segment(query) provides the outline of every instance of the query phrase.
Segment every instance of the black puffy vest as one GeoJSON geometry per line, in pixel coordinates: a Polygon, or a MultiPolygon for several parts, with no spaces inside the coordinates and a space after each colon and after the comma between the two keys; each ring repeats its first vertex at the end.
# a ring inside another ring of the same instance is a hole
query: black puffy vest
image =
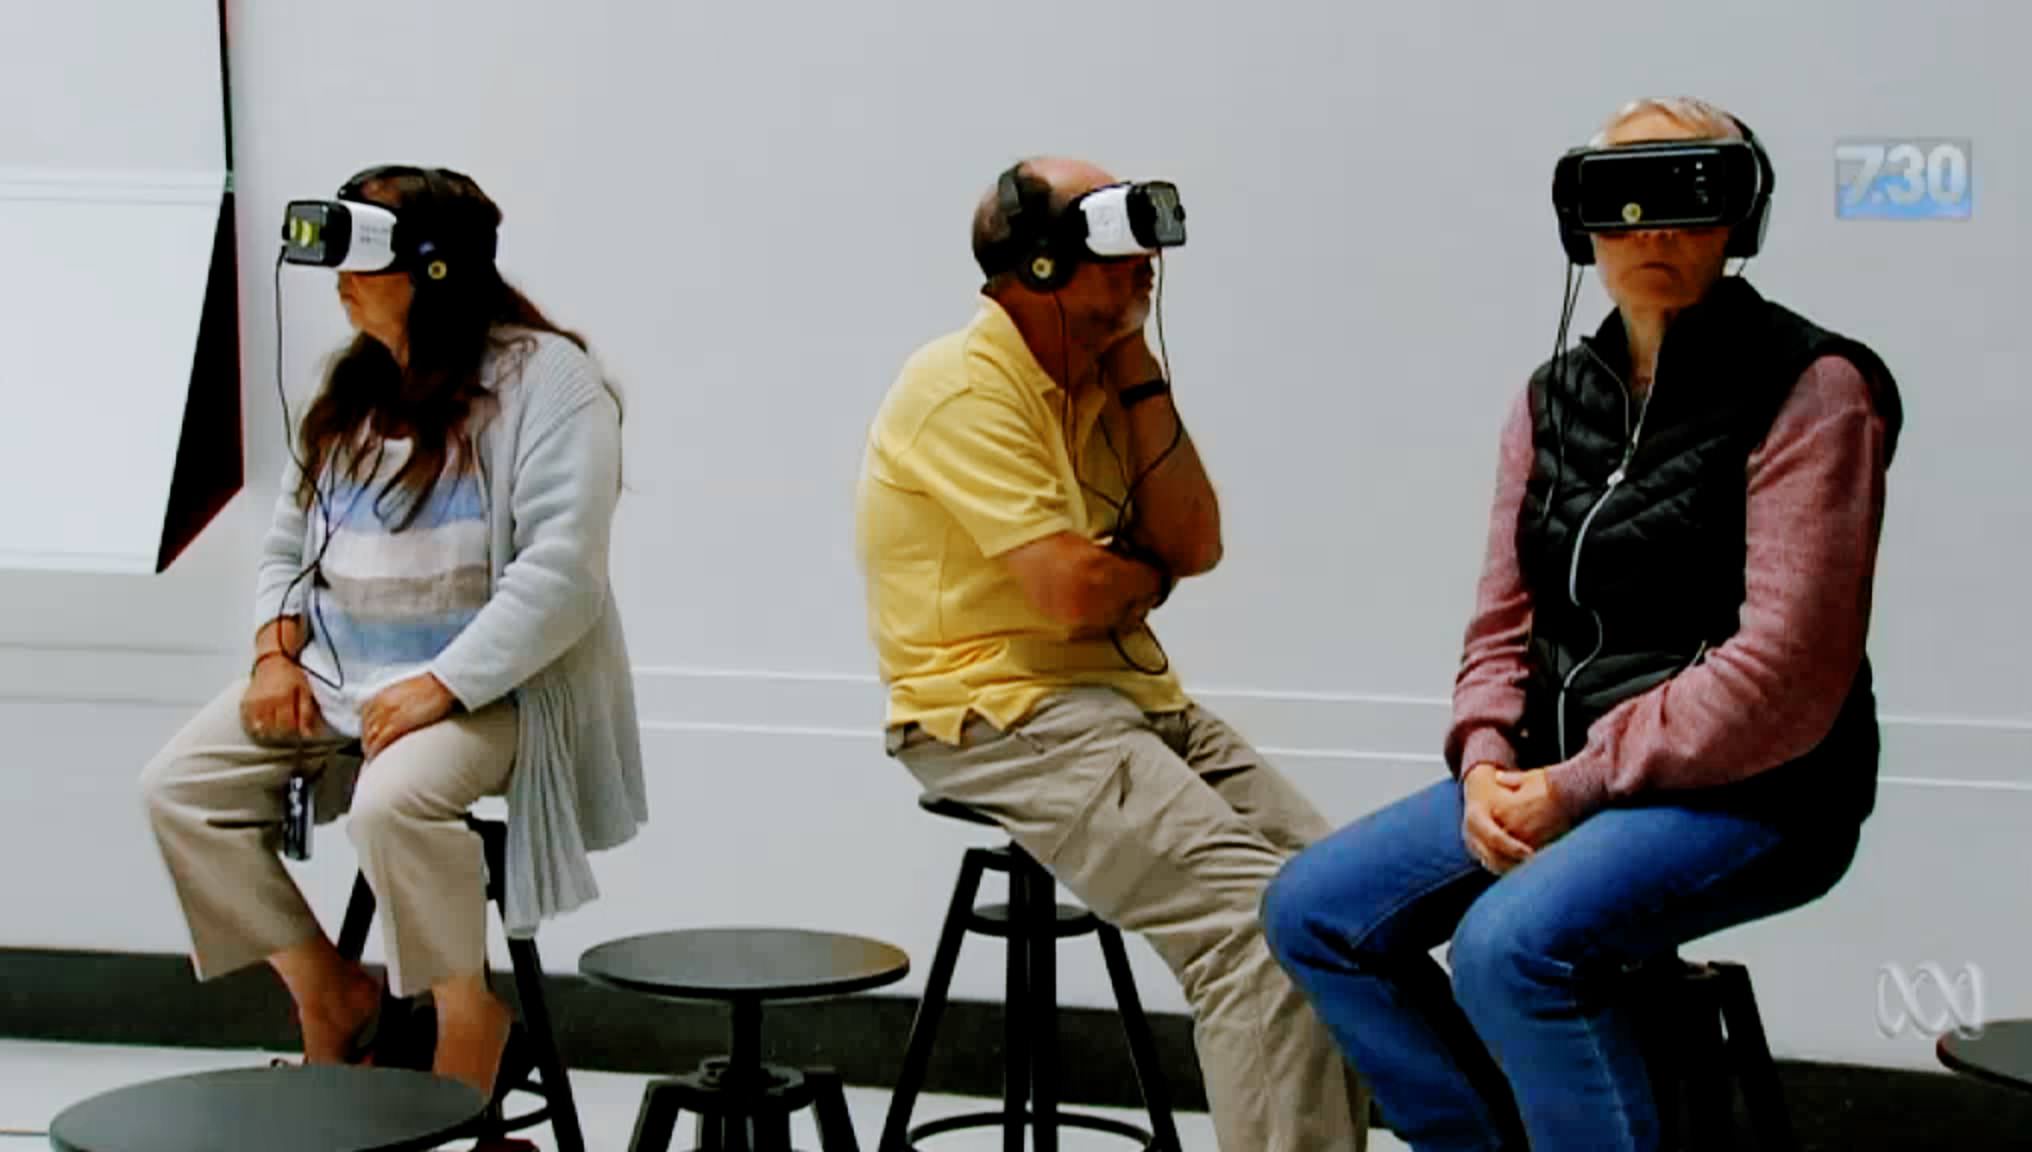
{"type": "MultiPolygon", "coordinates": [[[[1518,557],[1534,603],[1526,713],[1520,734],[1525,764],[1553,764],[1581,751],[1591,724],[1618,704],[1693,666],[1736,632],[1745,595],[1747,463],[1807,366],[1829,353],[1851,360],[1874,386],[1876,407],[1893,448],[1903,417],[1895,382],[1876,353],[1765,299],[1741,278],[1725,277],[1700,302],[1676,317],[1665,335],[1648,398],[1635,401],[1624,383],[1632,374],[1625,331],[1613,312],[1591,338],[1537,370],[1530,383],[1534,460],[1518,524],[1518,557]]],[[[1879,737],[1871,671],[1865,659],[1834,729],[1802,759],[1744,781],[1674,798],[1777,819],[1803,812],[1861,821],[1874,807],[1879,737]]]]}

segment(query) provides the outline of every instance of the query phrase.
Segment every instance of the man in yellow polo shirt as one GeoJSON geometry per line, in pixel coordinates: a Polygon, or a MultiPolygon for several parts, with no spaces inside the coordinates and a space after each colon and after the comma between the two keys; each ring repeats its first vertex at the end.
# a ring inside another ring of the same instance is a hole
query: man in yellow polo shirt
{"type": "Polygon", "coordinates": [[[987,280],[971,323],[924,346],[907,361],[872,423],[857,498],[857,533],[873,639],[888,692],[888,748],[931,794],[990,816],[1102,918],[1146,937],[1178,976],[1194,1013],[1196,1043],[1223,1152],[1345,1152],[1366,1147],[1367,1099],[1325,1030],[1266,949],[1257,914],[1263,891],[1288,857],[1332,829],[1235,731],[1187,697],[1145,618],[1178,580],[1212,569],[1222,553],[1218,502],[1143,333],[1152,302],[1154,251],[1182,241],[1182,218],[1170,185],[1124,185],[1087,163],[1042,157],[1011,167],[979,204],[973,248],[987,280]]]}

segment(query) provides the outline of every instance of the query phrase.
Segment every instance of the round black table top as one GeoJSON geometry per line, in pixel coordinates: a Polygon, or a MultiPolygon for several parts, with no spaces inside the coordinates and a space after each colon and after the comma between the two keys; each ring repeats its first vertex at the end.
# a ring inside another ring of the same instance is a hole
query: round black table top
{"type": "Polygon", "coordinates": [[[591,979],[636,992],[683,1000],[790,1000],[849,995],[897,982],[909,973],[908,954],[891,945],[864,937],[794,929],[752,928],[713,928],[663,932],[621,939],[594,947],[581,957],[580,971],[591,979]]]}
{"type": "Polygon", "coordinates": [[[78,1103],[57,1116],[49,1127],[51,1145],[60,1152],[273,1152],[284,1147],[296,1152],[421,1152],[445,1143],[482,1114],[487,1103],[478,1092],[459,1082],[416,1071],[333,1065],[231,1069],[151,1081],[117,1089],[78,1103]]]}
{"type": "Polygon", "coordinates": [[[2032,1020],[2011,1020],[1987,1024],[1979,1035],[1965,1037],[1952,1033],[1940,1036],[1936,1050],[1940,1061],[1950,1069],[2003,1086],[2032,1092],[2032,1020]]]}

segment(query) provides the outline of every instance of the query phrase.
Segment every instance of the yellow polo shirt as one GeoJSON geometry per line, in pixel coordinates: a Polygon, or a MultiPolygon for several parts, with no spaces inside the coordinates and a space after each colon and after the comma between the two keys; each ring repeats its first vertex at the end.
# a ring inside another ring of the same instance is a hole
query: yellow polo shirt
{"type": "MultiPolygon", "coordinates": [[[[970,325],[926,344],[908,359],[872,422],[856,496],[857,550],[865,581],[870,631],[889,696],[888,723],[916,722],[937,738],[956,744],[970,711],[1007,730],[1055,688],[1099,684],[1119,689],[1146,712],[1176,711],[1188,703],[1174,674],[1146,674],[1124,659],[1108,636],[1078,637],[1036,608],[1000,557],[1020,546],[1065,530],[1100,541],[1113,531],[1127,482],[1125,419],[1119,407],[1098,391],[1073,402],[1037,361],[1006,311],[985,295],[970,325]],[[1108,436],[1095,434],[1106,408],[1108,436]]],[[[1144,669],[1164,666],[1162,654],[1145,631],[1124,634],[1123,648],[1144,669]]]]}

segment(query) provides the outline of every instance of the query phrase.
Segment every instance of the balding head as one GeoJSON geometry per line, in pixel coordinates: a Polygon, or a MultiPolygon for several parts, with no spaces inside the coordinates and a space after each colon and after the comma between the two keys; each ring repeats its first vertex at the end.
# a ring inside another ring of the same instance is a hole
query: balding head
{"type": "Polygon", "coordinates": [[[1590,142],[1590,146],[1598,148],[1665,139],[1740,139],[1744,137],[1739,122],[1728,112],[1705,100],[1683,96],[1668,98],[1645,98],[1628,103],[1606,122],[1590,142]]]}
{"type": "MultiPolygon", "coordinates": [[[[1117,182],[1108,172],[1089,162],[1065,157],[1033,157],[1017,164],[1017,182],[1026,200],[1042,194],[1054,216],[1083,193],[1117,182]]],[[[997,250],[1012,235],[1009,219],[999,200],[999,175],[979,201],[973,218],[972,245],[975,259],[991,282],[1009,270],[1005,254],[997,250]]]]}

